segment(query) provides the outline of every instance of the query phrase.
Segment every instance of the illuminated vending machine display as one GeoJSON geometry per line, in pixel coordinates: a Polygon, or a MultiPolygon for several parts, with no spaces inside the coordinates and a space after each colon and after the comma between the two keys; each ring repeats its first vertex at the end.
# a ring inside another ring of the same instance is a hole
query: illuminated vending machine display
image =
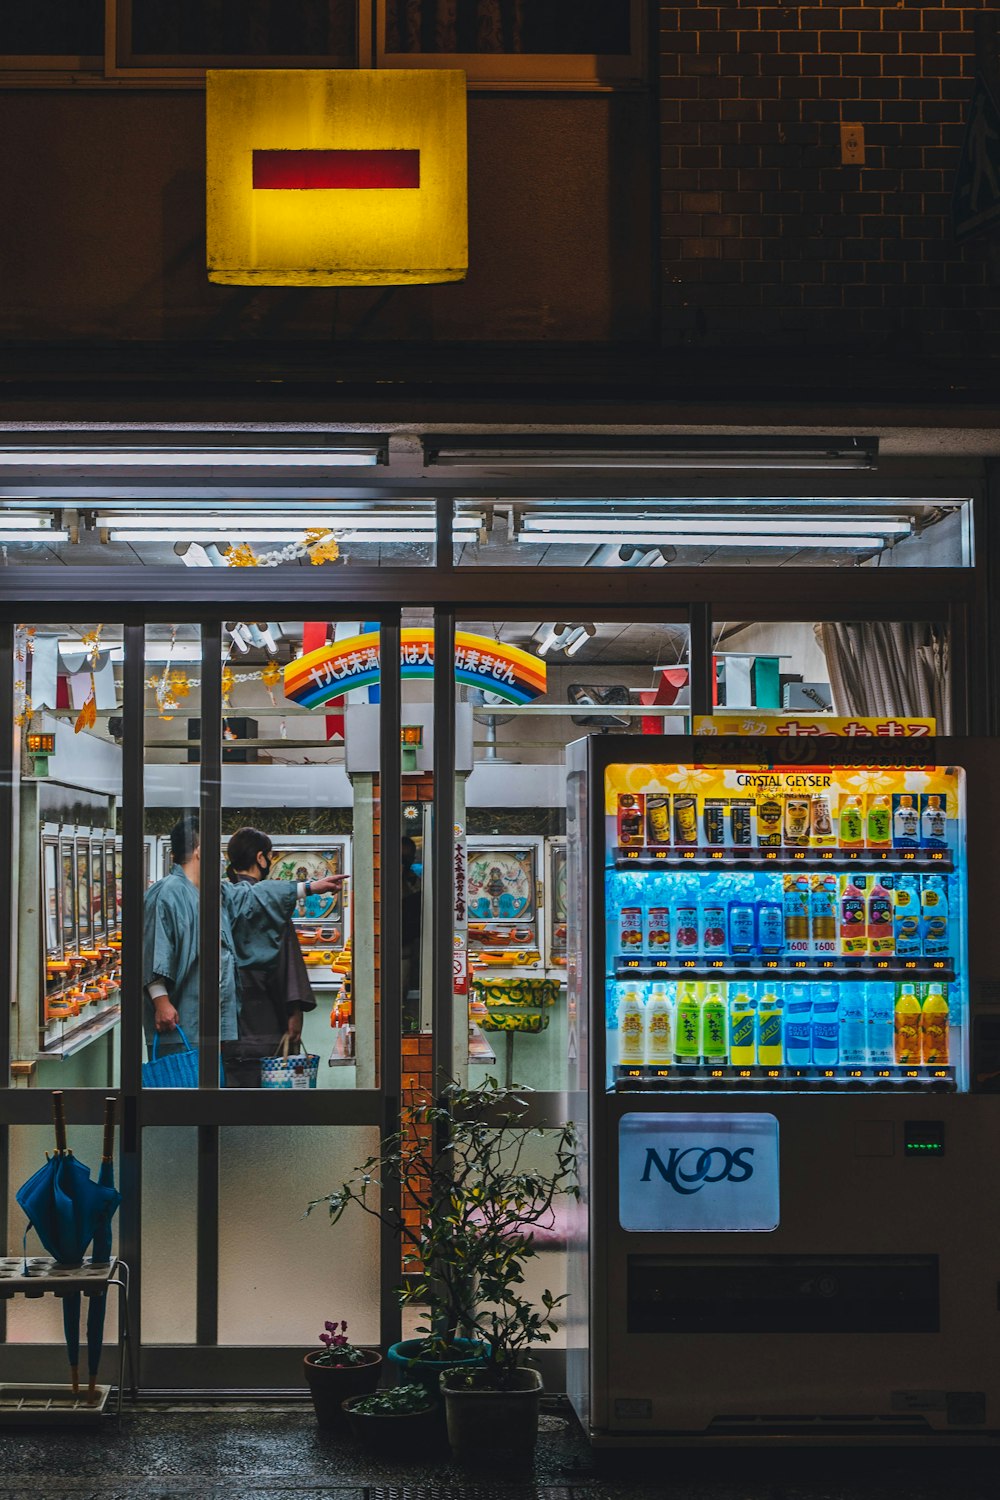
{"type": "Polygon", "coordinates": [[[614,1089],[784,1090],[919,1089],[949,1093],[968,1089],[968,979],[966,971],[965,777],[956,766],[899,768],[861,765],[704,765],[613,763],[604,770],[607,1087],[614,1089]]]}

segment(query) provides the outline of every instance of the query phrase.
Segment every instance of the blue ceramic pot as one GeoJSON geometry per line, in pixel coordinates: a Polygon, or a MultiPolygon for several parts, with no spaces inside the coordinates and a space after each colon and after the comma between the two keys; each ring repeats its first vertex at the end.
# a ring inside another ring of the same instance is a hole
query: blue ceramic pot
{"type": "Polygon", "coordinates": [[[487,1346],[479,1340],[462,1339],[456,1340],[454,1353],[448,1358],[433,1358],[425,1355],[426,1341],[420,1337],[399,1342],[389,1347],[386,1357],[399,1382],[418,1383],[424,1385],[434,1396],[436,1400],[440,1399],[439,1377],[442,1371],[458,1366],[474,1366],[485,1362],[487,1346]]]}

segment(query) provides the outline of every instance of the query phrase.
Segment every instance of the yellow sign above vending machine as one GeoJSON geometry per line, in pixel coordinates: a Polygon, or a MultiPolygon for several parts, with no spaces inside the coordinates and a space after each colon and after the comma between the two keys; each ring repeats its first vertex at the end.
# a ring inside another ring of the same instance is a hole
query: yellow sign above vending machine
{"type": "Polygon", "coordinates": [[[349,286],[441,283],[464,279],[468,266],[465,74],[455,70],[224,70],[207,71],[207,266],[210,281],[240,285],[349,286]]]}
{"type": "Polygon", "coordinates": [[[812,737],[867,738],[912,738],[933,737],[936,732],[936,719],[906,715],[874,717],[847,717],[795,715],[775,716],[745,711],[738,714],[694,715],[693,732],[697,735],[711,736],[812,737]]]}

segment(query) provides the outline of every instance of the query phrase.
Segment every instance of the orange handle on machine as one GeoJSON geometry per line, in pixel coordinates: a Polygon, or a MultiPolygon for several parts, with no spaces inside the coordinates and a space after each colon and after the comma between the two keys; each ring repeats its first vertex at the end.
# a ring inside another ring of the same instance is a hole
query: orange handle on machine
{"type": "Polygon", "coordinates": [[[106,1096],[105,1101],[102,1161],[106,1163],[112,1162],[114,1157],[114,1141],[117,1100],[116,1096],[106,1096]]]}
{"type": "Polygon", "coordinates": [[[63,1091],[59,1090],[52,1093],[56,1149],[59,1154],[65,1154],[68,1149],[64,1099],[63,1091]]]}

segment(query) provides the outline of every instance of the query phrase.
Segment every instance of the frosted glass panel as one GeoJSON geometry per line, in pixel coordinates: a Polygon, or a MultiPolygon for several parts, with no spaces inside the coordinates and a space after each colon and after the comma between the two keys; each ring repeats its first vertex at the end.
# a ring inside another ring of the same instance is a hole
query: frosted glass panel
{"type": "Polygon", "coordinates": [[[143,1341],[147,1344],[184,1344],[196,1341],[196,1275],[197,1129],[193,1127],[156,1127],[143,1130],[142,1299],[143,1341]]]}
{"type": "MultiPolygon", "coordinates": [[[[7,1254],[21,1254],[26,1218],[14,1198],[15,1191],[45,1162],[45,1153],[54,1149],[53,1129],[48,1126],[12,1126],[9,1133],[10,1147],[9,1161],[11,1190],[8,1205],[7,1254]]],[[[62,1347],[64,1343],[62,1305],[53,1295],[36,1299],[16,1297],[7,1301],[7,1338],[9,1343],[52,1343],[62,1347]]],[[[79,1160],[89,1166],[95,1180],[99,1169],[102,1146],[102,1128],[98,1126],[71,1126],[68,1132],[70,1145],[79,1160]]],[[[112,1291],[108,1304],[105,1329],[105,1345],[117,1341],[117,1291],[112,1291]]],[[[27,1255],[43,1255],[47,1253],[33,1231],[28,1231],[27,1255]]],[[[65,1378],[62,1363],[53,1365],[52,1379],[65,1378]]],[[[118,1249],[118,1220],[116,1215],[113,1227],[113,1251],[118,1249]]],[[[85,1343],[86,1304],[80,1318],[85,1343]]]]}
{"type": "Polygon", "coordinates": [[[316,1346],[316,1336],[326,1319],[348,1319],[352,1341],[379,1342],[379,1251],[377,1225],[360,1212],[349,1214],[334,1228],[321,1209],[303,1219],[306,1203],[339,1185],[378,1147],[378,1133],[375,1127],[224,1127],[220,1133],[219,1344],[316,1346]]]}

